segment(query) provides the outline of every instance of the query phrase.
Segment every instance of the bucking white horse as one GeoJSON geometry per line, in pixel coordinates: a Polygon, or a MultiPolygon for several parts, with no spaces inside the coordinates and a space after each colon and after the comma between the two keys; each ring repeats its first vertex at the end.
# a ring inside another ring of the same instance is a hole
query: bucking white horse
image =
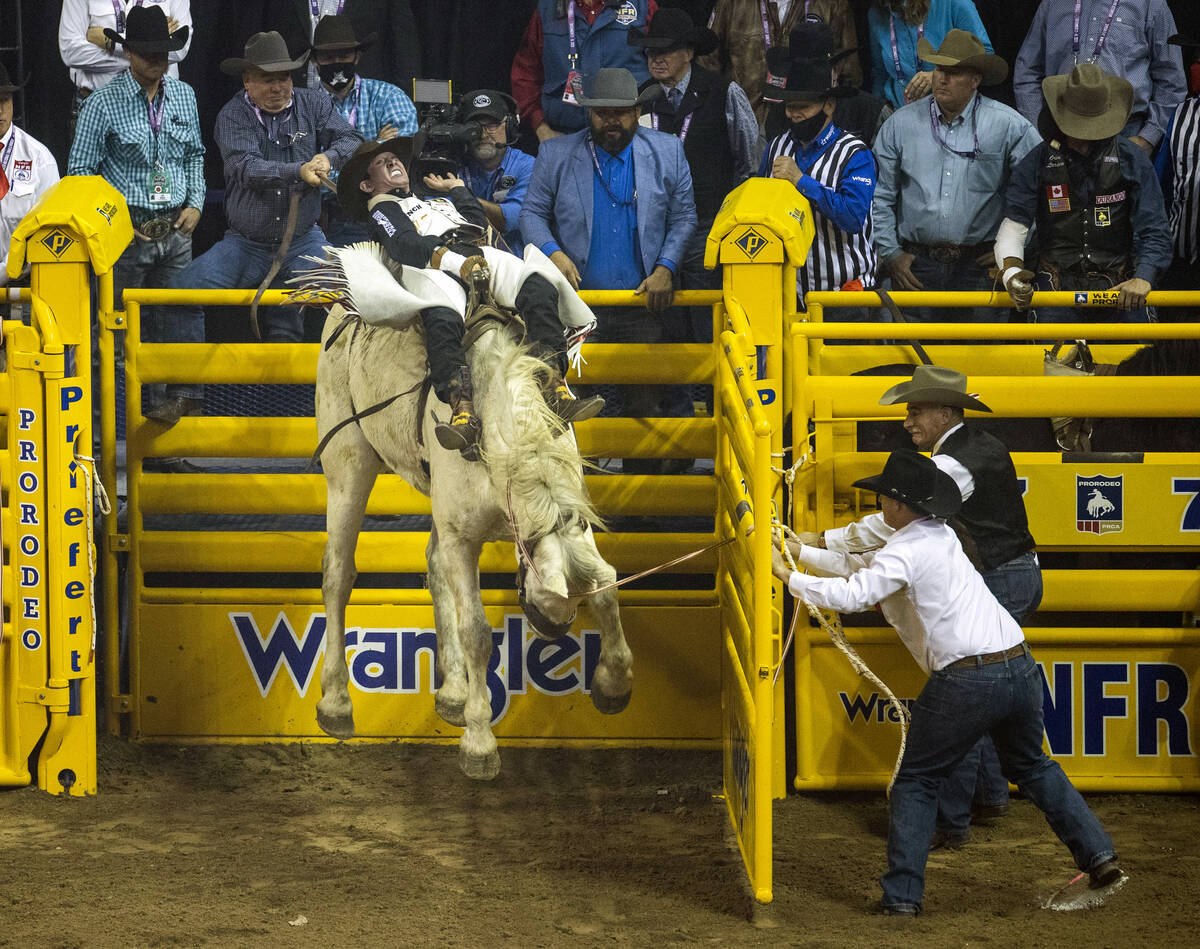
{"type": "MultiPolygon", "coordinates": [[[[486,328],[469,353],[477,407],[483,426],[483,462],[468,462],[456,451],[443,450],[434,436],[434,411],[445,417],[450,410],[433,395],[420,396],[427,358],[419,330],[344,321],[340,306],[333,307],[324,330],[317,377],[316,419],[324,447],[320,457],[327,483],[327,533],[322,588],[327,624],[317,721],[323,732],[340,739],[354,736],[345,642],[345,610],[356,577],[355,548],[370,491],[379,472],[392,471],[431,499],[433,523],[426,552],[438,644],[437,665],[442,681],[434,704],[439,715],[450,724],[466,727],[459,746],[460,767],[471,778],[491,779],[499,772],[499,756],[493,731],[486,673],[494,642],[480,595],[478,561],[484,542],[517,539],[533,562],[518,564],[521,605],[535,631],[544,638],[565,636],[585,595],[615,581],[615,571],[599,554],[592,529],[600,524],[584,483],[581,458],[573,435],[547,406],[541,392],[548,369],[502,328],[486,328]],[[384,409],[336,428],[356,413],[403,393],[384,409]]],[[[601,629],[601,655],[590,685],[593,705],[609,715],[625,709],[632,690],[632,655],[623,635],[615,588],[592,595],[590,607],[601,629]]]]}

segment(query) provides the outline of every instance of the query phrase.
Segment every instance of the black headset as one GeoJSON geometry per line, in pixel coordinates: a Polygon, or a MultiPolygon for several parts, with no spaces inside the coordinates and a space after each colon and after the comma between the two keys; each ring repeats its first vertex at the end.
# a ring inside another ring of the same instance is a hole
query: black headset
{"type": "Polygon", "coordinates": [[[495,101],[500,101],[505,105],[507,113],[504,119],[505,136],[506,144],[513,145],[517,143],[519,132],[519,112],[517,102],[511,95],[497,90],[487,89],[477,89],[460,97],[456,106],[457,119],[460,123],[466,121],[466,117],[476,108],[474,101],[477,97],[486,96],[495,101]]]}

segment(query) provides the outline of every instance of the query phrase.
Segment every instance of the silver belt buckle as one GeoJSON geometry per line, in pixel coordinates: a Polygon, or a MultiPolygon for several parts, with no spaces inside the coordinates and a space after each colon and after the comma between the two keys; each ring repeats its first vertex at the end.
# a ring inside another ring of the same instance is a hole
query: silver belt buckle
{"type": "Polygon", "coordinates": [[[142,225],[138,229],[144,236],[153,241],[160,241],[166,238],[172,232],[173,222],[169,217],[158,217],[149,220],[142,225]]]}

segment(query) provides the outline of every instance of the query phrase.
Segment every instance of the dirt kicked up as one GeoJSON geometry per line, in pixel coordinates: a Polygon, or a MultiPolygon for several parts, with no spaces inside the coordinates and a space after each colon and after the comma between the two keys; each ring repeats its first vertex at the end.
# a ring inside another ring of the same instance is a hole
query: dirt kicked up
{"type": "Polygon", "coordinates": [[[0,947],[232,946],[659,946],[666,944],[839,947],[871,946],[1182,947],[1196,942],[1196,882],[1200,876],[1200,796],[1088,795],[1088,800],[1112,833],[1131,879],[1101,908],[1071,913],[1042,910],[1039,903],[1076,875],[1068,855],[1031,804],[1017,799],[1008,818],[975,831],[968,847],[931,856],[925,914],[916,920],[869,916],[884,861],[886,807],[881,794],[794,795],[776,805],[775,903],[759,908],[750,899],[719,796],[719,755],[704,752],[505,750],[501,777],[483,785],[461,777],[452,747],[350,744],[225,747],[153,747],[102,738],[100,795],[89,799],[56,799],[29,788],[0,793],[0,947]]]}

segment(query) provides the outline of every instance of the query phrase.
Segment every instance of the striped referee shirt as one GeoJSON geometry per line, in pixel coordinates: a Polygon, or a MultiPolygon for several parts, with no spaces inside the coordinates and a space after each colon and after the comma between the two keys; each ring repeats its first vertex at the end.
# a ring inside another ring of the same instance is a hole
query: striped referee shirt
{"type": "Polygon", "coordinates": [[[1157,162],[1165,196],[1169,204],[1169,212],[1175,258],[1185,263],[1196,264],[1200,258],[1200,96],[1191,96],[1180,105],[1172,117],[1167,134],[1167,147],[1160,149],[1157,162]]]}
{"type": "Polygon", "coordinates": [[[839,290],[849,281],[860,280],[864,288],[875,287],[877,259],[872,240],[871,204],[876,182],[876,168],[873,156],[864,142],[830,123],[814,141],[805,146],[796,143],[790,130],[771,140],[758,171],[760,176],[768,178],[775,158],[790,155],[803,173],[796,187],[810,202],[813,214],[815,237],[805,265],[797,271],[797,288],[801,297],[809,291],[839,290]]]}

